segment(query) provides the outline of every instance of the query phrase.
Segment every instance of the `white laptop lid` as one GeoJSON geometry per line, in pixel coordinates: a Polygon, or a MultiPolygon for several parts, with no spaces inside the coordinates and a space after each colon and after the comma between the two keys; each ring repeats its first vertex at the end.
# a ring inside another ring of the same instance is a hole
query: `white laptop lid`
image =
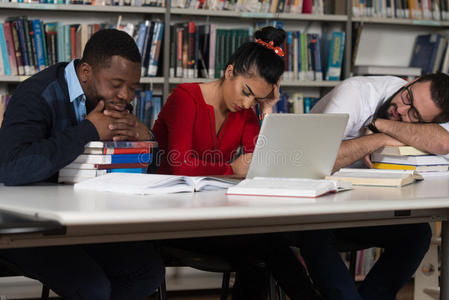
{"type": "Polygon", "coordinates": [[[269,114],[264,119],[248,171],[247,178],[262,177],[286,177],[319,179],[331,174],[349,116],[348,114],[269,114]]]}

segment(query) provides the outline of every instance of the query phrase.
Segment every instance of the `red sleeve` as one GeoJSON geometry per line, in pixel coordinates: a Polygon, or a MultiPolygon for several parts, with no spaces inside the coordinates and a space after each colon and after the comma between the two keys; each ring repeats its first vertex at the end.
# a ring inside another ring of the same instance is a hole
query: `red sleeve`
{"type": "Polygon", "coordinates": [[[246,115],[241,144],[242,144],[244,153],[250,153],[254,152],[255,144],[256,144],[258,135],[260,130],[260,126],[256,113],[251,109],[249,109],[246,115]]]}
{"type": "Polygon", "coordinates": [[[194,126],[195,120],[199,117],[195,101],[189,93],[183,89],[177,88],[167,101],[165,109],[165,116],[168,134],[167,140],[168,142],[166,157],[171,174],[196,176],[205,175],[221,175],[232,174],[232,169],[229,163],[222,162],[218,163],[209,162],[202,160],[194,155],[195,151],[192,148],[192,137],[194,133],[194,126]]]}

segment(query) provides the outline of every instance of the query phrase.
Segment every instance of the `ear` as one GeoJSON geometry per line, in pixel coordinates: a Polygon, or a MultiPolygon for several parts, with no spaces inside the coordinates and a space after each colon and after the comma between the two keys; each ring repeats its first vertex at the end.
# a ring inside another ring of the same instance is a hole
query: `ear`
{"type": "Polygon", "coordinates": [[[231,64],[229,65],[228,65],[225,71],[225,79],[232,79],[233,75],[233,65],[231,64]]]}
{"type": "Polygon", "coordinates": [[[79,81],[82,83],[86,83],[93,75],[93,70],[91,66],[88,63],[84,62],[80,64],[78,73],[79,81]]]}

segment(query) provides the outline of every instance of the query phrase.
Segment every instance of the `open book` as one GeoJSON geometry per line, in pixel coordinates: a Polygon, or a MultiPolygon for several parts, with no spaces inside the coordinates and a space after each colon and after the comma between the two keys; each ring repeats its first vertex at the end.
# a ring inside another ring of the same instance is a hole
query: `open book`
{"type": "Polygon", "coordinates": [[[297,197],[314,198],[332,192],[337,192],[343,190],[349,189],[353,186],[345,182],[341,182],[336,180],[312,179],[298,178],[283,178],[261,177],[256,177],[252,179],[246,179],[234,186],[229,187],[227,191],[227,195],[238,195],[261,196],[297,197]]]}
{"type": "Polygon", "coordinates": [[[190,192],[208,190],[224,189],[232,186],[235,182],[213,177],[199,177],[168,175],[145,174],[123,173],[108,173],[108,174],[80,182],[74,185],[75,190],[84,190],[105,191],[130,194],[159,194],[183,192],[190,192]]]}
{"type": "Polygon", "coordinates": [[[417,180],[423,180],[423,177],[414,171],[412,170],[389,170],[367,169],[358,169],[344,168],[336,172],[330,176],[326,176],[326,179],[340,180],[350,182],[354,185],[383,186],[395,186],[400,187],[414,182],[417,180]]]}

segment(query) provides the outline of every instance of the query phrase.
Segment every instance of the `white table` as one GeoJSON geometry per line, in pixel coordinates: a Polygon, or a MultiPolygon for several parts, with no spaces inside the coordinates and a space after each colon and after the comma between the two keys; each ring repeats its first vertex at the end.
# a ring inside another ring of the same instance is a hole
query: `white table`
{"type": "MultiPolygon", "coordinates": [[[[329,195],[315,199],[266,197],[228,196],[223,191],[145,196],[128,195],[100,192],[74,191],[72,186],[41,185],[14,187],[0,187],[0,209],[53,219],[58,221],[67,227],[66,235],[43,236],[38,234],[0,237],[0,248],[124,241],[255,233],[377,225],[413,223],[443,220],[443,254],[449,252],[449,234],[447,218],[449,214],[449,177],[436,177],[401,188],[358,187],[353,190],[329,195]]],[[[442,270],[441,299],[449,299],[448,260],[443,258],[442,270]]]]}

